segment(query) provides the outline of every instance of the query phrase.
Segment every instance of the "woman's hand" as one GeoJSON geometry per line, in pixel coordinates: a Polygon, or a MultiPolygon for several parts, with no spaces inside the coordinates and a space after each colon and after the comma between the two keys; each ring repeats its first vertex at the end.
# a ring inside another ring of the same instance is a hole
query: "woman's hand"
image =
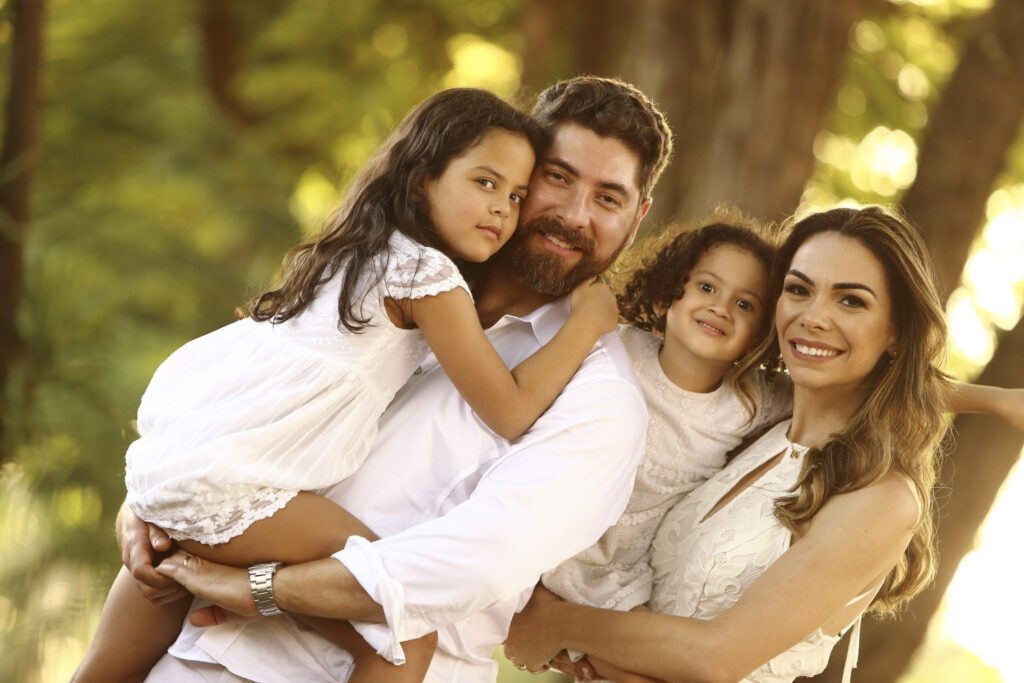
{"type": "Polygon", "coordinates": [[[157,568],[156,572],[175,581],[195,595],[213,602],[215,606],[195,610],[190,616],[190,622],[195,626],[203,627],[226,623],[245,623],[261,617],[252,597],[247,569],[218,564],[180,551],[165,559],[157,568]]]}
{"type": "Polygon", "coordinates": [[[550,630],[552,615],[552,607],[561,604],[562,600],[542,586],[538,584],[525,608],[513,618],[504,646],[505,656],[519,668],[534,673],[547,669],[549,662],[564,648],[556,642],[550,630]]]}
{"type": "Polygon", "coordinates": [[[618,310],[615,295],[601,277],[597,276],[577,286],[570,295],[570,307],[573,315],[585,316],[594,326],[599,335],[614,331],[618,321],[618,310]]]}

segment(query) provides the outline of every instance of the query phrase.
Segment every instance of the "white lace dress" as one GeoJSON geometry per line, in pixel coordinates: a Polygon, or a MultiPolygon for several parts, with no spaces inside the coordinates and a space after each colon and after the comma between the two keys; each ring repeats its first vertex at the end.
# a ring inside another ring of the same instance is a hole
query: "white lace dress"
{"type": "Polygon", "coordinates": [[[632,495],[620,520],[605,532],[599,542],[541,577],[545,586],[564,599],[581,604],[624,611],[647,602],[651,596],[652,578],[650,546],[664,515],[688,493],[725,466],[726,455],[747,437],[791,412],[792,391],[787,377],[771,382],[762,375],[755,375],[749,387],[758,410],[752,422],[737,389],[728,380],[711,393],[693,393],[677,387],[664,373],[657,358],[662,342],[656,335],[625,325],[618,332],[631,358],[638,381],[646,399],[649,417],[645,455],[638,468],[632,495]]]}
{"type": "Polygon", "coordinates": [[[128,448],[126,470],[127,502],[137,515],[166,529],[172,537],[216,545],[242,533],[249,525],[276,512],[301,490],[319,490],[343,480],[363,462],[376,435],[378,418],[429,350],[419,331],[396,328],[385,313],[384,298],[415,299],[467,286],[455,264],[440,252],[418,244],[396,231],[389,241],[389,252],[375,260],[376,272],[362,274],[361,315],[371,323],[357,334],[339,327],[338,302],[342,271],[318,288],[310,306],[298,316],[279,324],[241,320],[190,342],[176,351],[158,368],[143,397],[138,414],[139,438],[128,448]],[[383,279],[371,287],[374,276],[383,270],[383,279]]]}
{"type": "MultiPolygon", "coordinates": [[[[787,420],[773,428],[720,472],[688,496],[665,517],[653,544],[654,591],[649,606],[652,611],[700,619],[714,618],[733,606],[754,581],[790,547],[791,532],[774,517],[774,501],[790,494],[798,479],[806,449],[791,443],[786,436],[791,421],[787,420]],[[783,451],[788,451],[779,463],[709,517],[710,510],[747,474],[783,451]]],[[[841,636],[825,634],[819,629],[747,676],[743,681],[750,683],[785,683],[799,676],[814,676],[826,668],[832,648],[841,636]]],[[[851,643],[844,681],[856,661],[856,629],[851,643]]],[[[852,604],[866,596],[858,596],[848,604],[852,604]]],[[[859,617],[851,626],[859,627],[859,617]]]]}

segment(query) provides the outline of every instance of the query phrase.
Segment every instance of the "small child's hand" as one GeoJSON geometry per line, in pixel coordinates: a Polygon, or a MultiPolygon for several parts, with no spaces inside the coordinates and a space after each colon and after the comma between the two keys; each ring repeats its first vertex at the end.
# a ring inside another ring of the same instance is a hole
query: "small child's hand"
{"type": "Polygon", "coordinates": [[[584,316],[593,323],[599,335],[614,331],[618,320],[618,310],[615,295],[601,277],[597,276],[577,286],[570,295],[570,304],[573,316],[584,316]]]}

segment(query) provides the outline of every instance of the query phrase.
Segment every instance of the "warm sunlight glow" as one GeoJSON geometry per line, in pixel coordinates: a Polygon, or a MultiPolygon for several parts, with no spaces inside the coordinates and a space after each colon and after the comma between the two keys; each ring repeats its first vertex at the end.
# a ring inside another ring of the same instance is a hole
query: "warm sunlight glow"
{"type": "Polygon", "coordinates": [[[311,234],[317,231],[322,225],[324,220],[338,199],[338,191],[323,175],[314,171],[307,171],[300,179],[291,197],[290,206],[291,213],[302,226],[306,234],[311,234]]]}
{"type": "Polygon", "coordinates": [[[998,668],[1006,681],[1024,681],[1024,660],[1020,656],[1020,629],[1013,626],[1024,609],[1024,593],[1013,578],[1024,559],[1024,550],[1020,543],[1020,524],[1024,516],[1024,471],[1018,465],[1007,480],[982,530],[979,548],[964,558],[947,593],[947,611],[942,626],[942,631],[976,654],[987,663],[998,668]]]}
{"type": "Polygon", "coordinates": [[[516,55],[501,47],[472,34],[459,34],[448,40],[447,49],[454,68],[444,77],[444,86],[449,87],[461,87],[468,86],[486,88],[502,94],[510,94],[519,87],[520,61],[516,55]]]}

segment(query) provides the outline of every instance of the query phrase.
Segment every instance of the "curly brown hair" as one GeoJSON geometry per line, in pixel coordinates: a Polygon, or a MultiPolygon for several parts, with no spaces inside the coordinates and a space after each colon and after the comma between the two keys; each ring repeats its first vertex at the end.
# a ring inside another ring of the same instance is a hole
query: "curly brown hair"
{"type": "MultiPolygon", "coordinates": [[[[696,225],[675,224],[631,249],[630,260],[639,261],[640,265],[624,273],[628,279],[618,295],[621,320],[635,327],[662,335],[665,331],[667,309],[673,302],[682,297],[690,272],[702,257],[715,247],[722,245],[730,245],[748,252],[761,261],[767,271],[771,269],[774,252],[772,242],[763,235],[767,230],[734,209],[723,208],[696,225]]],[[[767,321],[770,316],[764,315],[765,323],[756,339],[761,339],[768,332],[767,321]]]]}

